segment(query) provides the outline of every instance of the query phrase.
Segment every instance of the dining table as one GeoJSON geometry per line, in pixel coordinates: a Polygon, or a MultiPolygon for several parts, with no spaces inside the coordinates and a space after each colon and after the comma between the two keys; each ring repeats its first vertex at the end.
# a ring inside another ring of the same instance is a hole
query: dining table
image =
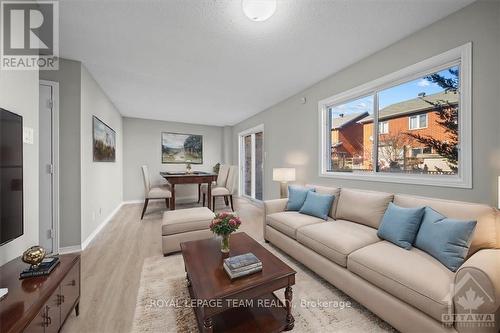
{"type": "Polygon", "coordinates": [[[211,197],[212,182],[217,181],[217,174],[215,173],[198,171],[186,172],[163,172],[163,171],[159,174],[170,184],[172,196],[170,202],[170,209],[175,211],[175,197],[176,199],[175,191],[176,185],[183,184],[198,184],[198,196],[200,196],[201,185],[206,183],[208,186],[207,190],[208,202],[207,204],[209,209],[211,209],[212,195],[211,197]]]}

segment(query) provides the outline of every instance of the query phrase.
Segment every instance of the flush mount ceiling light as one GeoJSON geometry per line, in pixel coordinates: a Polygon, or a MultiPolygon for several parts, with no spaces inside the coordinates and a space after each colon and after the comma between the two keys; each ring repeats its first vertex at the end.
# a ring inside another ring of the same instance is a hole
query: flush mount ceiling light
{"type": "Polygon", "coordinates": [[[275,13],[277,4],[275,0],[242,0],[242,7],[243,11],[247,17],[254,21],[264,21],[268,19],[275,13]]]}

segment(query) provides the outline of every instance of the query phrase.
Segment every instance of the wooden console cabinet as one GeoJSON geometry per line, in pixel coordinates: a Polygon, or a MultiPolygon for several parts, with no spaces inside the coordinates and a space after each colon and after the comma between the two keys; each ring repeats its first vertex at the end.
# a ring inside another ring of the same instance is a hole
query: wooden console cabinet
{"type": "Polygon", "coordinates": [[[17,258],[0,267],[0,287],[9,289],[8,295],[0,301],[0,333],[15,333],[19,332],[34,333],[47,333],[58,332],[73,309],[78,317],[79,311],[80,289],[80,255],[76,254],[60,255],[60,263],[49,276],[31,278],[19,280],[19,274],[27,265],[17,258]]]}

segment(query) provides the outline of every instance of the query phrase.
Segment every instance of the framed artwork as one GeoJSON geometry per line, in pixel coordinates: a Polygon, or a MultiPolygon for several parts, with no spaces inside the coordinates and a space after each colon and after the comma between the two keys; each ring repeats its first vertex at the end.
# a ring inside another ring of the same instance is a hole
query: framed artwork
{"type": "Polygon", "coordinates": [[[166,132],[162,132],[162,163],[175,164],[184,164],[188,163],[195,164],[203,164],[203,138],[201,135],[185,134],[166,132]]]}
{"type": "Polygon", "coordinates": [[[116,162],[116,135],[115,131],[95,116],[93,116],[93,162],[116,162]]]}

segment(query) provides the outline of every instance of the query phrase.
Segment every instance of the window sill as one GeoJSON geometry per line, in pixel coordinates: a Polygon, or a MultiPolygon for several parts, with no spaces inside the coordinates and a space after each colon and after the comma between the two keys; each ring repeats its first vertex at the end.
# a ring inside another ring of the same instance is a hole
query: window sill
{"type": "Polygon", "coordinates": [[[402,175],[386,173],[368,173],[364,174],[345,172],[330,172],[322,171],[319,176],[325,178],[333,178],[349,180],[355,180],[368,181],[397,183],[402,184],[423,185],[441,187],[466,188],[472,188],[472,182],[470,177],[458,176],[444,176],[434,175],[436,176],[428,175],[427,176],[421,175],[412,175],[410,174],[402,175]]]}

